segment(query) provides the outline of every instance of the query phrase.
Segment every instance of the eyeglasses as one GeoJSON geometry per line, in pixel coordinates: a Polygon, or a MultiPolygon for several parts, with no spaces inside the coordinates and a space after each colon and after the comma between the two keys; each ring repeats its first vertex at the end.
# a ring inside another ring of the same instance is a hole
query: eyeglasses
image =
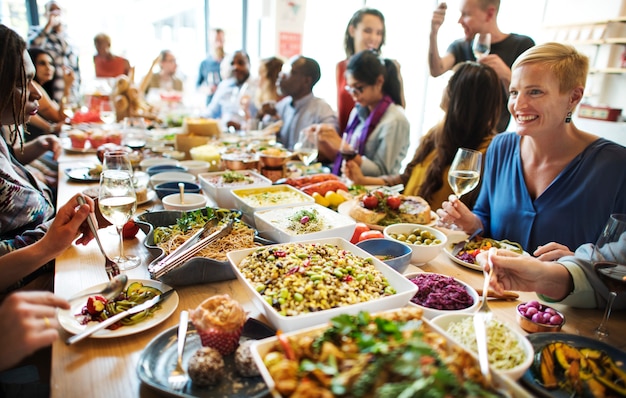
{"type": "Polygon", "coordinates": [[[367,85],[353,85],[355,86],[346,85],[344,88],[347,92],[353,95],[358,94],[362,94],[364,90],[367,85]]]}

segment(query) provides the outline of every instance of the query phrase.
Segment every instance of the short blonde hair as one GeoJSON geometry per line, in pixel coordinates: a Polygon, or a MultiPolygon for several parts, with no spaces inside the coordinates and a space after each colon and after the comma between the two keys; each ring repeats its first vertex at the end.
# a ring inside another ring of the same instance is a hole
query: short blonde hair
{"type": "Polygon", "coordinates": [[[556,76],[559,81],[559,89],[562,94],[578,86],[585,87],[587,75],[589,70],[589,58],[579,52],[572,46],[554,42],[548,42],[530,48],[520,55],[512,65],[512,71],[521,66],[529,64],[540,64],[546,67],[556,76]]]}

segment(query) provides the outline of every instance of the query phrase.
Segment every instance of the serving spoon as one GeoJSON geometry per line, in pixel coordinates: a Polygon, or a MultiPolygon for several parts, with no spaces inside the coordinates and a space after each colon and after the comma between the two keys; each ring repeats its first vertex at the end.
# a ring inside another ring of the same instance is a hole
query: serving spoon
{"type": "Polygon", "coordinates": [[[78,299],[90,296],[101,296],[109,301],[118,297],[125,287],[128,281],[127,275],[123,274],[119,274],[111,279],[99,292],[91,292],[74,296],[68,299],[68,301],[74,301],[78,299]]]}

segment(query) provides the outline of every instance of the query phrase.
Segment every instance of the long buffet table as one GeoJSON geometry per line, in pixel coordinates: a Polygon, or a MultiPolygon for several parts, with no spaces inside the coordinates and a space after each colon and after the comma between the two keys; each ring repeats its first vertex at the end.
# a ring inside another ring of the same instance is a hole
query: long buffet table
{"type": "MultiPolygon", "coordinates": [[[[174,313],[162,323],[146,331],[123,337],[104,339],[89,338],[72,346],[66,346],[65,339],[71,335],[61,330],[61,339],[52,346],[51,398],[79,397],[151,397],[160,395],[140,382],[136,370],[137,362],[143,350],[154,337],[177,324],[181,310],[194,308],[206,298],[216,294],[228,293],[245,307],[251,317],[266,322],[252,302],[252,298],[237,280],[190,286],[177,288],[180,301],[174,313]]],[[[70,297],[85,288],[108,281],[104,268],[104,260],[94,240],[86,246],[73,246],[56,259],[55,293],[63,297],[70,297]]],[[[410,266],[406,273],[420,271],[442,273],[462,280],[477,288],[482,287],[482,273],[455,264],[442,252],[436,259],[420,267],[410,266]]],[[[563,312],[567,321],[562,332],[591,337],[602,316],[601,310],[580,310],[557,304],[553,306],[563,312]]],[[[69,181],[61,171],[80,163],[97,161],[94,155],[69,156],[65,155],[61,158],[58,203],[63,205],[74,194],[94,185],[69,181]]],[[[535,293],[521,293],[518,301],[490,300],[495,317],[524,333],[515,321],[515,306],[520,302],[536,299],[535,293]]],[[[135,240],[125,240],[125,250],[141,256],[144,260],[141,266],[127,272],[130,279],[150,279],[146,266],[149,261],[149,254],[142,244],[145,235],[140,231],[135,240]]],[[[609,326],[612,332],[607,342],[626,351],[626,312],[618,311],[612,314],[609,326]]],[[[118,251],[118,237],[108,229],[101,229],[99,235],[107,252],[112,255],[118,251]]],[[[159,199],[138,208],[137,214],[147,210],[160,208],[159,199]]]]}

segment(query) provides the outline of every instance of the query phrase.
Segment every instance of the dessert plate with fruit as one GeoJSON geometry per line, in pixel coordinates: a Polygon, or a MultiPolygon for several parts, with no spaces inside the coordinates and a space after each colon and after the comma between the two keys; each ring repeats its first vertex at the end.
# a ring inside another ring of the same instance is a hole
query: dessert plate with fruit
{"type": "MultiPolygon", "coordinates": [[[[214,397],[218,396],[239,397],[266,397],[269,392],[266,384],[260,375],[250,376],[243,376],[242,373],[253,374],[242,368],[244,363],[236,360],[237,353],[223,356],[223,375],[217,384],[206,386],[197,385],[190,379],[181,391],[172,390],[168,383],[169,371],[174,368],[177,360],[177,325],[165,331],[156,337],[146,346],[139,359],[137,367],[137,373],[141,381],[152,388],[172,396],[189,397],[214,397]]],[[[263,323],[253,318],[248,318],[244,325],[242,334],[240,338],[240,348],[245,341],[262,339],[275,335],[275,330],[263,323]]],[[[188,369],[190,361],[196,352],[202,348],[201,338],[193,325],[190,321],[183,356],[183,368],[188,369]]],[[[256,366],[253,362],[247,365],[256,366]]]]}
{"type": "MultiPolygon", "coordinates": [[[[89,296],[89,292],[99,292],[108,282],[103,283],[93,286],[76,293],[76,296],[83,295],[87,295],[84,300],[77,300],[71,303],[72,307],[66,310],[59,310],[58,317],[59,324],[67,331],[74,334],[78,334],[95,322],[97,318],[94,314],[99,311],[103,311],[103,308],[106,303],[97,295],[89,296]]],[[[169,299],[164,301],[160,304],[160,308],[154,307],[152,314],[131,325],[122,325],[114,329],[104,329],[94,333],[90,338],[113,338],[125,336],[141,332],[151,328],[166,320],[178,307],[179,297],[177,292],[173,292],[169,299]]],[[[147,292],[151,291],[157,294],[170,290],[171,287],[158,281],[150,280],[146,280],[130,279],[123,294],[129,294],[131,290],[135,293],[135,288],[140,289],[137,293],[147,292]]]]}

